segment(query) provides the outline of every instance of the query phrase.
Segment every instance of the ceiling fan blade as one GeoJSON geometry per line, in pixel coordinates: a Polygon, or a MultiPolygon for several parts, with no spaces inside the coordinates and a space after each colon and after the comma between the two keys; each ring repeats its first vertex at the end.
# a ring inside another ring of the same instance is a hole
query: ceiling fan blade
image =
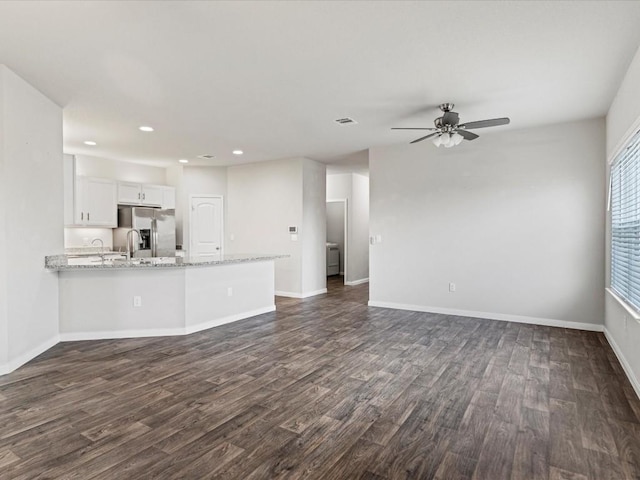
{"type": "Polygon", "coordinates": [[[395,130],[430,130],[434,131],[438,129],[434,128],[431,128],[411,127],[393,127],[390,129],[395,130]]]}
{"type": "Polygon", "coordinates": [[[455,131],[465,139],[468,140],[473,140],[479,137],[478,135],[472,132],[464,130],[459,129],[455,131]]]}
{"type": "Polygon", "coordinates": [[[459,120],[459,114],[455,112],[448,111],[443,114],[442,121],[443,125],[457,125],[459,120]]]}
{"type": "Polygon", "coordinates": [[[505,125],[510,123],[510,119],[506,117],[502,118],[498,118],[479,121],[469,122],[465,124],[459,125],[460,128],[470,129],[490,127],[496,126],[505,125]]]}
{"type": "Polygon", "coordinates": [[[409,143],[411,143],[411,144],[419,142],[434,136],[438,134],[438,132],[436,132],[431,134],[430,134],[423,137],[417,139],[409,143]]]}

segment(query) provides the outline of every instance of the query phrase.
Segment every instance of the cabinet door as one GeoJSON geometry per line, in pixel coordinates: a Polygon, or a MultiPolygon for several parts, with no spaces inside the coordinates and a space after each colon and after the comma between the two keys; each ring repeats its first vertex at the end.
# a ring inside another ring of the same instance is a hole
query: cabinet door
{"type": "Polygon", "coordinates": [[[117,188],[117,203],[119,204],[138,205],[142,203],[142,192],[141,185],[136,183],[119,182],[117,188]]]}
{"type": "Polygon", "coordinates": [[[167,187],[163,187],[163,196],[162,209],[175,209],[176,207],[175,191],[175,187],[171,187],[165,186],[167,187]]]}
{"type": "Polygon", "coordinates": [[[74,212],[75,208],[74,198],[75,199],[75,156],[65,154],[63,158],[64,175],[63,179],[64,199],[64,226],[73,226],[76,224],[74,212]]]}
{"type": "Polygon", "coordinates": [[[159,186],[146,185],[142,185],[141,194],[142,192],[141,203],[142,205],[155,206],[161,206],[163,202],[163,187],[159,186]]]}
{"type": "Polygon", "coordinates": [[[75,179],[74,204],[74,224],[77,226],[83,226],[86,222],[87,211],[85,209],[86,185],[85,177],[81,177],[77,176],[75,179]]]}
{"type": "Polygon", "coordinates": [[[88,177],[84,179],[85,187],[83,194],[85,211],[86,209],[85,225],[90,226],[98,226],[114,228],[117,227],[117,188],[114,181],[106,179],[88,177]]]}

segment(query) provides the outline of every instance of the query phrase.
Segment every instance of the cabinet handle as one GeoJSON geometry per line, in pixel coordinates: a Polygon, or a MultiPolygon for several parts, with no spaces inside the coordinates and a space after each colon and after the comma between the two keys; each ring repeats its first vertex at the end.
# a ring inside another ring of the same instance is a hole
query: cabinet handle
{"type": "Polygon", "coordinates": [[[141,197],[141,193],[138,193],[138,198],[140,201],[141,197]]]}
{"type": "Polygon", "coordinates": [[[85,213],[81,212],[81,220],[85,219],[84,218],[84,214],[85,213]]]}
{"type": "Polygon", "coordinates": [[[91,220],[90,219],[90,212],[88,212],[87,215],[87,221],[91,220]]]}
{"type": "Polygon", "coordinates": [[[146,193],[143,193],[142,195],[142,199],[145,200],[146,198],[146,193]]]}

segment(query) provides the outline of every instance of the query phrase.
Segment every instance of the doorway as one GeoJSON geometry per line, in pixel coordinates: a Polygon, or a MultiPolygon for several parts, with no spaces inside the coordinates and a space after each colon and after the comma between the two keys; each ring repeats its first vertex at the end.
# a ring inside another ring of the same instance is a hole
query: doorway
{"type": "Polygon", "coordinates": [[[190,237],[189,248],[189,255],[198,256],[214,256],[221,255],[223,250],[223,200],[222,196],[210,195],[190,195],[189,228],[190,237]]]}
{"type": "Polygon", "coordinates": [[[326,200],[326,215],[327,223],[326,227],[327,236],[326,240],[327,244],[327,277],[333,278],[337,275],[341,278],[343,284],[347,278],[348,258],[348,249],[347,244],[348,226],[347,199],[326,200]]]}

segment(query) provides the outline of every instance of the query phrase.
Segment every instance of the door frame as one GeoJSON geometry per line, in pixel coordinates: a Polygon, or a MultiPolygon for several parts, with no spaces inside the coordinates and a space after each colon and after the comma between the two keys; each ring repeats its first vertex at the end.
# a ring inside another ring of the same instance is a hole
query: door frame
{"type": "Polygon", "coordinates": [[[222,195],[208,194],[189,194],[189,201],[188,205],[189,215],[189,248],[188,253],[189,255],[193,254],[193,224],[192,219],[193,215],[192,202],[194,198],[220,199],[222,207],[221,216],[221,240],[220,251],[221,255],[224,254],[224,241],[225,237],[224,232],[225,210],[224,205],[224,198],[222,195]]]}
{"type": "Polygon", "coordinates": [[[327,199],[325,203],[343,203],[344,213],[344,260],[343,281],[345,285],[347,281],[348,263],[348,241],[349,237],[348,228],[348,198],[337,198],[335,199],[327,199]]]}

